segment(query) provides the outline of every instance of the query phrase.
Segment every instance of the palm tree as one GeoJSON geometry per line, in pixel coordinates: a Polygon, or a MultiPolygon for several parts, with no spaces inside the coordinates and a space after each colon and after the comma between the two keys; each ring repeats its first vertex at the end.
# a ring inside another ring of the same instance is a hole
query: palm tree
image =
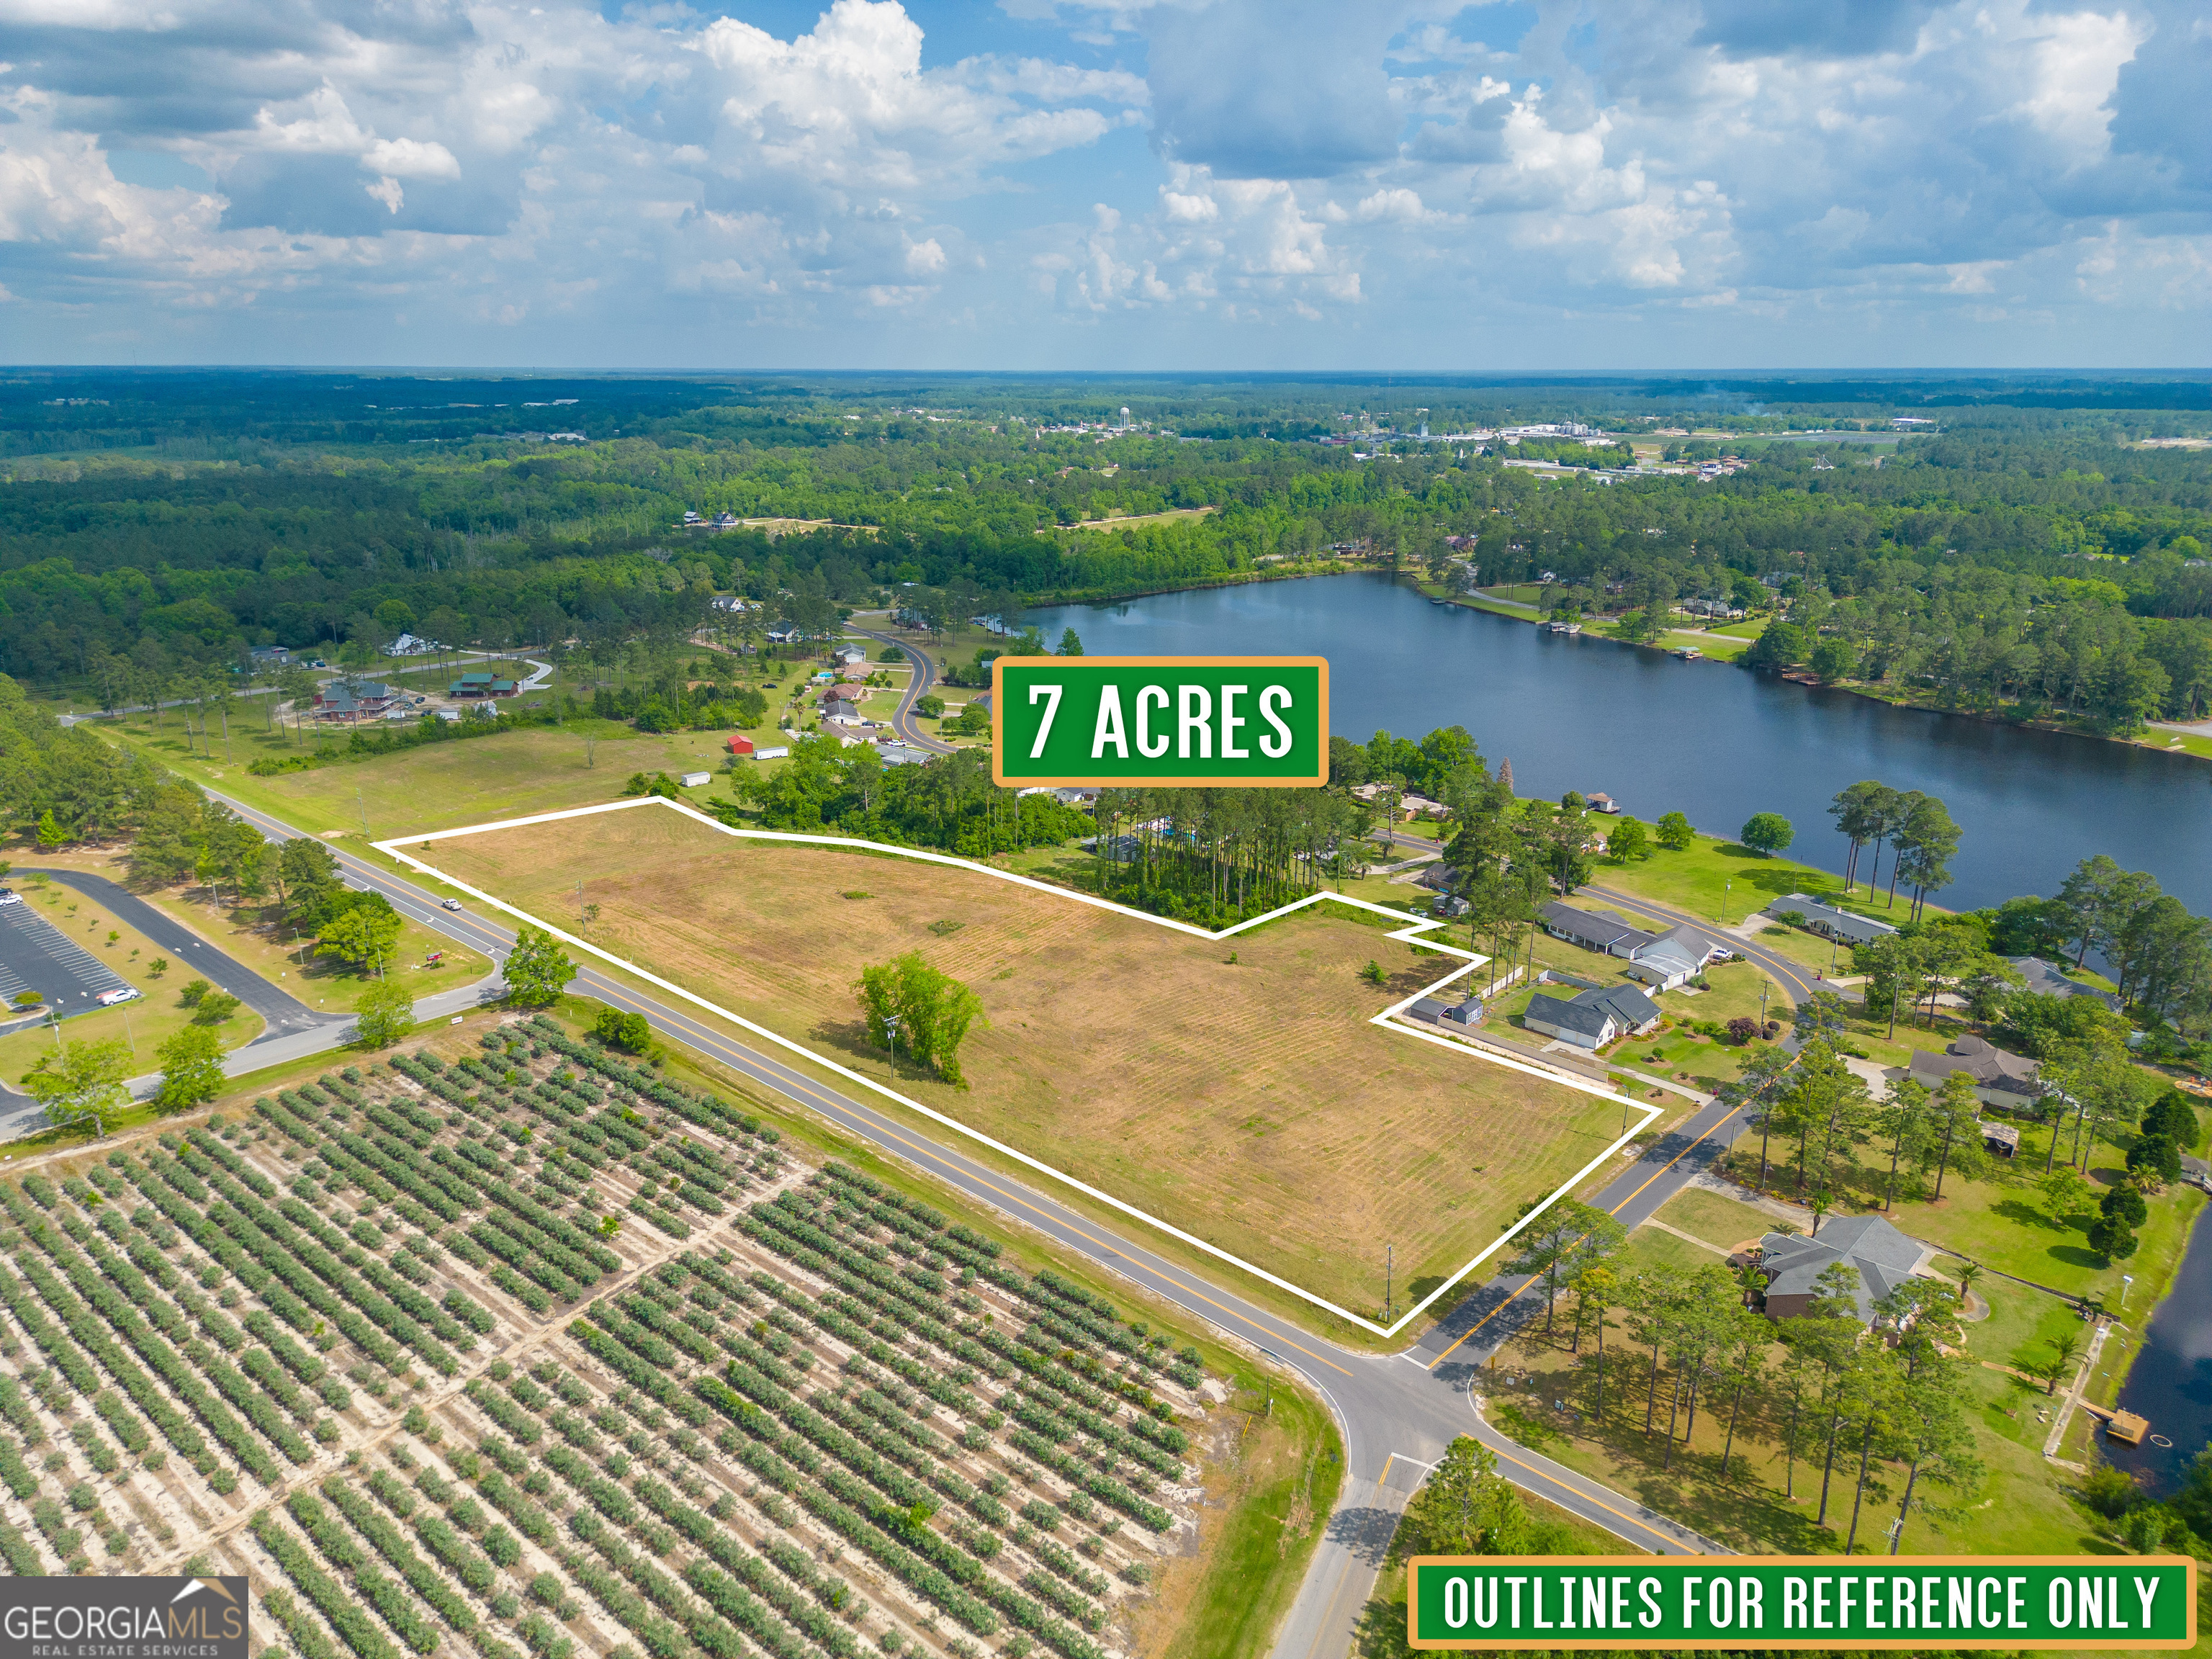
{"type": "Polygon", "coordinates": [[[2053,1358],[2047,1363],[2046,1372],[2048,1379],[2047,1394],[2055,1395],[2057,1383],[2070,1366],[2081,1346],[2081,1338],[2077,1332],[2067,1331],[2046,1340],[2053,1352],[2053,1358]]]}
{"type": "Polygon", "coordinates": [[[1960,1268],[1957,1274],[1960,1289],[1962,1304],[1970,1304],[1973,1295],[1973,1286],[1984,1274],[1984,1270],[1978,1263],[1966,1261],[1960,1268]]]}

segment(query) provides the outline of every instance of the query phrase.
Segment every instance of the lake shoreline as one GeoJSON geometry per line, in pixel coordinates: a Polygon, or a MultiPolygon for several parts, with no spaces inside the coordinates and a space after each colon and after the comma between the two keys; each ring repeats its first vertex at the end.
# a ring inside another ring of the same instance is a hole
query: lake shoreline
{"type": "MultiPolygon", "coordinates": [[[[1975,720],[1992,726],[2136,748],[2155,754],[2212,762],[2212,740],[2201,753],[2185,739],[2179,744],[2154,743],[2145,738],[2111,736],[2047,720],[1936,706],[1899,696],[1888,696],[1861,682],[1812,684],[1789,680],[1807,691],[1833,691],[1858,696],[1901,710],[1975,720]]],[[[1431,590],[1435,585],[1401,574],[1415,590],[1431,601],[1541,626],[1547,619],[1540,615],[1530,615],[1501,599],[1485,605],[1465,596],[1431,590]]],[[[1675,655],[1677,647],[1627,640],[1586,629],[1581,636],[1666,655],[1675,655]]],[[[1743,666],[1733,660],[1715,657],[1703,659],[1726,666],[1743,666]]],[[[1772,673],[1775,678],[1787,678],[1775,671],[1747,669],[1752,673],[1772,673]]]]}
{"type": "Polygon", "coordinates": [[[1494,766],[1510,757],[1521,794],[1554,799],[1569,789],[1606,792],[1646,823],[1673,809],[1711,831],[1729,833],[1758,811],[1778,812],[1796,825],[1796,858],[1838,871],[1846,848],[1825,834],[1834,792],[1867,776],[1945,799],[1966,836],[1941,903],[1970,908],[2024,893],[2052,893],[2081,857],[2107,853],[2130,869],[2149,869],[2196,910],[2212,908],[2212,852],[2199,774],[2136,760],[2145,744],[2057,741],[2081,735],[2014,720],[1928,719],[1946,712],[1871,696],[1788,696],[1773,675],[1699,675],[1655,649],[1572,652],[1576,641],[1538,628],[1488,628],[1478,617],[1508,617],[1504,605],[1447,601],[1382,570],[1359,582],[1341,573],[1171,587],[1136,599],[1030,607],[1023,619],[1053,638],[1073,627],[1093,655],[1319,654],[1331,659],[1331,729],[1357,742],[1379,728],[1411,737],[1457,724],[1468,731],[1494,766]]]}

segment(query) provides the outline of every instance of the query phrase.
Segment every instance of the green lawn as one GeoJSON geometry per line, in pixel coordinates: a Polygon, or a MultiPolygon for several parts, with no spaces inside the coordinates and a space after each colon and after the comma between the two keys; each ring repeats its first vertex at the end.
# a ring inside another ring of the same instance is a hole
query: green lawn
{"type": "MultiPolygon", "coordinates": [[[[1828,872],[1783,857],[1766,857],[1724,837],[1732,826],[1703,826],[1723,834],[1700,833],[1688,848],[1674,852],[1653,845],[1650,856],[1623,865],[1607,859],[1595,862],[1591,880],[1674,906],[1697,915],[1734,925],[1781,896],[1798,892],[1833,903],[1841,891],[1841,878],[1828,872]]],[[[1833,852],[1840,864],[1845,848],[1840,838],[1831,841],[1826,824],[1796,824],[1800,844],[1833,852]]],[[[1697,821],[1692,800],[1652,802],[1650,822],[1673,806],[1697,821]]]]}
{"type": "Polygon", "coordinates": [[[1689,1187],[1676,1194],[1656,1213],[1658,1218],[1721,1248],[1729,1249],[1747,1240],[1754,1240],[1776,1228],[1778,1223],[1761,1211],[1711,1192],[1689,1187]]]}
{"type": "MultiPolygon", "coordinates": [[[[185,752],[172,720],[168,737],[155,739],[137,723],[102,723],[96,729],[111,740],[142,747],[154,758],[192,781],[260,808],[310,831],[340,830],[380,839],[615,799],[635,772],[709,770],[718,775],[696,794],[726,794],[731,784],[718,769],[727,757],[722,744],[728,733],[720,729],[659,736],[641,734],[621,722],[580,719],[563,729],[530,728],[270,777],[252,776],[242,762],[257,755],[300,752],[276,738],[234,736],[236,765],[185,752]]],[[[749,733],[760,745],[784,743],[785,735],[766,728],[749,733]]]]}
{"type": "MultiPolygon", "coordinates": [[[[2136,1255],[2122,1265],[2107,1265],[2087,1246],[2087,1228],[2094,1218],[2094,1198],[2062,1221],[2052,1218],[2037,1187],[2050,1144],[2046,1130],[2022,1121],[2023,1146],[2016,1161],[1987,1182],[1947,1178],[1941,1202],[1899,1199],[1887,1218],[1906,1234],[2011,1275],[2071,1295],[2103,1298],[2108,1308],[2117,1309],[2123,1270],[2134,1277],[2129,1297],[2132,1320],[2141,1323],[2170,1284],[2185,1249],[2190,1224],[2206,1200],[2196,1188],[2178,1185],[2147,1200],[2148,1212],[2136,1255]]],[[[1777,1139],[1770,1146],[1771,1188],[1781,1197],[1795,1199],[1794,1146],[1777,1139]]],[[[2124,1150],[2101,1142],[2090,1161],[2094,1192],[2100,1192],[2122,1178],[2124,1150]]],[[[1729,1174],[1754,1182],[1759,1166],[1759,1137],[1748,1131],[1736,1140],[1728,1158],[1729,1174]]],[[[1886,1163],[1875,1144],[1861,1152],[1867,1173],[1860,1197],[1878,1206],[1886,1163]]],[[[1958,1263],[1938,1258],[1939,1270],[1954,1274],[1958,1263]]],[[[2071,1143],[2068,1135],[2058,1147],[2062,1160],[2071,1143]]]]}
{"type": "Polygon", "coordinates": [[[1693,647],[1705,658],[1720,662],[1732,662],[1749,648],[1750,641],[1723,633],[1685,629],[1673,629],[1662,635],[1656,643],[1668,651],[1693,647]]]}
{"type": "MultiPolygon", "coordinates": [[[[1741,1551],[1771,1553],[1838,1553],[1850,1529],[1856,1468],[1838,1457],[1826,1527],[1815,1525],[1823,1465],[1817,1437],[1801,1442],[1793,1469],[1786,1451],[1787,1399],[1774,1387],[1746,1400],[1725,1482],[1718,1473],[1729,1414],[1726,1399],[1701,1399],[1695,1431],[1668,1456],[1668,1372],[1660,1376],[1651,1431],[1644,1430],[1650,1351],[1637,1348],[1623,1324],[1611,1329],[1603,1420],[1595,1422],[1596,1370],[1587,1333],[1579,1356],[1568,1352],[1564,1320],[1547,1343],[1538,1323],[1478,1381],[1492,1422],[1549,1455],[1741,1551]]],[[[1947,1495],[1942,1517],[1915,1511],[1902,1538],[1905,1553],[2112,1553],[2100,1522],[2070,1498],[2071,1476],[2042,1459],[2041,1389],[1979,1365],[1984,1357],[2005,1363],[2068,1320],[2081,1332],[2081,1321],[2059,1300],[2000,1281],[1991,1293],[1993,1317],[1966,1327],[1966,1389],[1976,1408],[1970,1419],[1985,1475],[1974,1491],[1947,1495]]],[[[1642,1229],[1615,1260],[1623,1267],[1711,1265],[1717,1258],[1654,1229],[1642,1229]]],[[[1859,1526],[1857,1553],[1877,1553],[1902,1492],[1899,1471],[1883,1468],[1869,1486],[1859,1526]]]]}

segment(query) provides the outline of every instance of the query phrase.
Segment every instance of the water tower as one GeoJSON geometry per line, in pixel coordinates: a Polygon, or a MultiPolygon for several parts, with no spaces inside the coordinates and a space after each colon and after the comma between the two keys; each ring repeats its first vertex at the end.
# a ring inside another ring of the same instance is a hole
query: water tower
{"type": "Polygon", "coordinates": [[[1129,428],[1132,423],[1130,409],[1127,406],[1122,406],[1120,410],[1120,428],[1125,431],[1129,428]]]}

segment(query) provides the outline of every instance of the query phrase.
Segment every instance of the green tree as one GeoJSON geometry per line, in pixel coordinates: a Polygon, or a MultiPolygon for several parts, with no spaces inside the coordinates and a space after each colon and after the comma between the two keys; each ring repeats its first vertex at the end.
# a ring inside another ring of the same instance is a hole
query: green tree
{"type": "Polygon", "coordinates": [[[1984,1174],[1989,1162],[1981,1135],[1979,1115],[1981,1105],[1969,1073],[1953,1071],[1931,1101],[1929,1129],[1922,1151],[1923,1167],[1932,1161],[1935,1170],[1934,1199],[1940,1201],[1947,1173],[1971,1181],[1984,1174]]]}
{"type": "Polygon", "coordinates": [[[390,1047],[411,1033],[415,1021],[413,999],[398,980],[389,979],[368,987],[357,1003],[355,1039],[359,1047],[372,1049],[390,1047]]]}
{"type": "MultiPolygon", "coordinates": [[[[1508,1272],[1541,1276],[1546,1291],[1546,1335],[1550,1335],[1557,1296],[1561,1285],[1612,1254],[1626,1239],[1625,1229],[1611,1214],[1571,1198],[1559,1197],[1516,1237],[1519,1253],[1507,1268],[1508,1272]]],[[[1516,1221],[1536,1209],[1540,1200],[1524,1203],[1516,1221]]]]}
{"type": "Polygon", "coordinates": [[[2088,1228],[2087,1243],[2110,1266],[2130,1257],[2137,1249],[2139,1240],[2124,1222],[2114,1216],[2101,1216],[2088,1228]]]}
{"type": "Polygon", "coordinates": [[[49,807],[40,814],[35,828],[35,839],[41,850],[52,851],[65,845],[74,838],[71,832],[58,821],[52,810],[49,807]]]}
{"type": "Polygon", "coordinates": [[[400,916],[380,894],[357,895],[355,901],[325,924],[319,935],[318,945],[347,962],[364,975],[380,973],[392,962],[404,925],[400,916]]]}
{"type": "Polygon", "coordinates": [[[221,1043],[212,1028],[190,1024],[160,1046],[156,1052],[162,1073],[156,1099],[164,1110],[179,1110],[213,1099],[224,1087],[221,1043]]]}
{"type": "Polygon", "coordinates": [[[235,995],[219,989],[210,988],[198,1000],[194,1008],[193,1020],[195,1024],[211,1026],[221,1024],[233,1018],[241,1005],[241,1000],[235,995]]]}
{"type": "Polygon", "coordinates": [[[592,1034],[606,1045],[631,1054],[643,1054],[651,1047],[653,1037],[651,1026],[643,1013],[619,1010],[612,1007],[602,1007],[595,1017],[592,1034]]]}
{"type": "Polygon", "coordinates": [[[285,842],[278,851],[275,875],[281,890],[288,920],[301,928],[318,929],[334,912],[336,901],[346,893],[337,859],[325,844],[313,837],[301,836],[285,842]]]}
{"type": "Polygon", "coordinates": [[[1930,1093],[1926,1087],[1907,1075],[1896,1080],[1890,1086],[1876,1119],[1876,1130],[1890,1141],[1890,1158],[1883,1204],[1885,1212],[1893,1209],[1900,1165],[1917,1165],[1929,1129],[1930,1093]]]}
{"type": "Polygon", "coordinates": [[[1647,856],[1647,834],[1644,825],[1634,819],[1623,818],[1607,832],[1607,853],[1616,860],[1624,863],[1647,856]]]}
{"type": "Polygon", "coordinates": [[[1064,657],[1082,657],[1085,653],[1082,642],[1073,629],[1070,627],[1064,629],[1059,646],[1059,654],[1064,657]]]}
{"type": "Polygon", "coordinates": [[[1790,820],[1776,813],[1761,811],[1748,819],[1740,833],[1740,843],[1771,857],[1786,849],[1794,840],[1794,830],[1790,820]]]}
{"type": "Polygon", "coordinates": [[[1498,1474],[1492,1451],[1468,1435],[1455,1438],[1407,1510],[1405,1523],[1409,1541],[1419,1540],[1419,1553],[1459,1555],[1519,1555],[1554,1553],[1565,1540],[1565,1527],[1533,1522],[1517,1491],[1498,1474]]]}
{"type": "Polygon", "coordinates": [[[897,1034],[913,1060],[933,1067],[946,1082],[965,1088],[957,1054],[969,1027],[983,1018],[981,1000],[970,988],[927,963],[918,952],[908,952],[886,963],[866,967],[853,987],[863,1007],[871,1041],[888,1050],[896,1018],[897,1034]]]}
{"type": "Polygon", "coordinates": [[[40,1103],[51,1124],[89,1115],[102,1135],[115,1115],[130,1104],[126,1085],[131,1065],[131,1052],[120,1038],[98,1042],[67,1042],[58,1050],[44,1050],[33,1068],[21,1079],[24,1090],[40,1103]]]}
{"type": "Polygon", "coordinates": [[[1676,810],[1662,815],[1656,824],[1656,839],[1662,847],[1673,851],[1685,850],[1693,842],[1695,832],[1686,815],[1676,810]]]}
{"type": "Polygon", "coordinates": [[[567,985],[579,972],[577,965],[565,955],[558,941],[545,929],[526,924],[519,929],[514,946],[505,964],[506,1000],[515,1006],[531,1007],[547,1006],[559,999],[567,985]]]}

